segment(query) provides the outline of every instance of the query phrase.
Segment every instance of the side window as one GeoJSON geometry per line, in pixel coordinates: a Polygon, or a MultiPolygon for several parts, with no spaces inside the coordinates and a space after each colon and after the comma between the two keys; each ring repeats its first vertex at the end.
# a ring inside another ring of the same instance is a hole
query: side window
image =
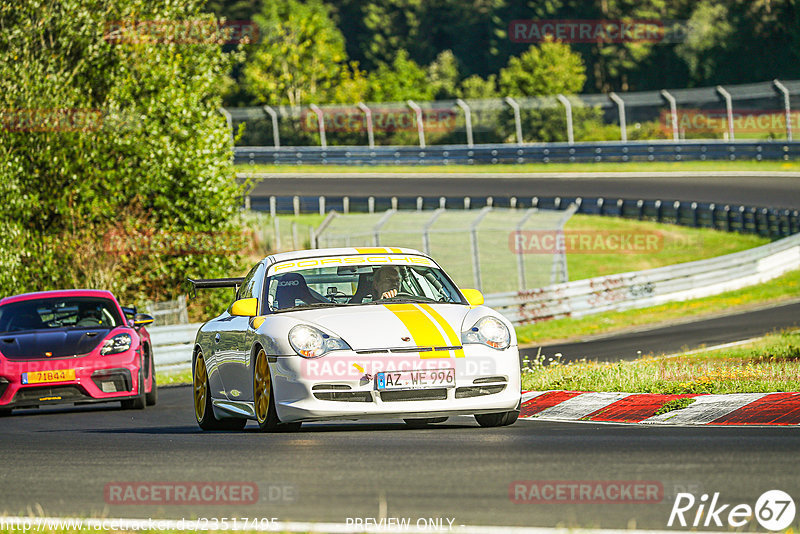
{"type": "Polygon", "coordinates": [[[253,295],[253,287],[255,283],[256,279],[256,274],[258,270],[261,265],[259,264],[254,267],[250,271],[245,278],[242,284],[239,288],[236,295],[236,300],[247,298],[254,296],[258,297],[258,295],[253,295]]]}

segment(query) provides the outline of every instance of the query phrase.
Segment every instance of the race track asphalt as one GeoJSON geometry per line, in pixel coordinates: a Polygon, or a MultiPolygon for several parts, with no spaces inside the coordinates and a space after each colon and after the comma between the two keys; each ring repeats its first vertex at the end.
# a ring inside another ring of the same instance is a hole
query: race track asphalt
{"type": "Polygon", "coordinates": [[[204,433],[194,423],[190,387],[162,388],[160,405],[140,412],[98,407],[63,408],[14,415],[2,421],[0,459],[3,466],[0,499],[2,509],[12,514],[44,513],[48,515],[158,518],[276,518],[283,520],[346,522],[348,518],[379,518],[383,509],[388,518],[452,518],[456,525],[576,526],[665,528],[677,491],[692,491],[699,500],[701,493],[721,492],[721,502],[753,504],[765,490],[781,489],[796,497],[800,495],[797,454],[800,449],[800,428],[750,427],[700,428],[519,421],[509,428],[480,429],[471,417],[457,417],[431,429],[413,430],[398,422],[309,424],[296,434],[260,434],[250,424],[244,432],[204,433]],[[255,504],[205,503],[196,505],[106,504],[105,485],[132,481],[161,483],[207,481],[257,484],[259,498],[255,504]],[[512,503],[508,488],[518,481],[651,481],[664,489],[655,502],[641,504],[613,501],[609,503],[512,503]]]}
{"type": "MultiPolygon", "coordinates": [[[[244,432],[204,433],[195,425],[190,387],[161,388],[159,405],[143,411],[121,411],[115,404],[19,411],[0,421],[0,511],[14,514],[43,513],[49,515],[161,518],[277,518],[284,521],[346,522],[348,518],[408,517],[413,523],[422,518],[453,519],[456,525],[570,526],[665,529],[676,492],[721,493],[720,502],[753,504],[762,492],[777,488],[800,497],[797,456],[800,445],[800,427],[646,427],[633,425],[520,421],[508,428],[480,429],[471,417],[457,417],[429,429],[411,430],[399,421],[314,423],[293,434],[259,434],[251,422],[244,432]],[[593,503],[579,502],[513,503],[508,491],[519,481],[650,481],[663,489],[656,502],[638,504],[629,502],[593,503]],[[175,482],[243,482],[259,486],[256,503],[146,504],[108,503],[105,487],[133,481],[160,484],[175,482]]],[[[677,330],[682,338],[705,332],[705,342],[719,341],[718,332],[742,332],[743,325],[768,312],[756,311],[744,316],[734,315],[657,330],[639,343],[648,350],[664,346],[677,330]]],[[[584,351],[605,350],[615,338],[584,343],[584,351]]],[[[791,304],[771,317],[798,318],[798,304],[791,304]]],[[[617,336],[624,347],[628,335],[617,336]]],[[[762,324],[771,330],[768,314],[762,324]]]]}

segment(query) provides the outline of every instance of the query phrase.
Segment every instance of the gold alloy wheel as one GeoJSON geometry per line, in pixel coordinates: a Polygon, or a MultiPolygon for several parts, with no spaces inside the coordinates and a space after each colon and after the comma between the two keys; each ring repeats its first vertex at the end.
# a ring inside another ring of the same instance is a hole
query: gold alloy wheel
{"type": "Polygon", "coordinates": [[[271,380],[269,368],[265,351],[261,349],[256,358],[254,376],[254,397],[256,417],[259,424],[263,424],[267,419],[270,407],[271,387],[271,380]]]}
{"type": "Polygon", "coordinates": [[[202,422],[205,415],[207,396],[207,375],[206,366],[202,354],[198,354],[195,365],[194,382],[194,403],[196,418],[198,422],[202,422]]]}

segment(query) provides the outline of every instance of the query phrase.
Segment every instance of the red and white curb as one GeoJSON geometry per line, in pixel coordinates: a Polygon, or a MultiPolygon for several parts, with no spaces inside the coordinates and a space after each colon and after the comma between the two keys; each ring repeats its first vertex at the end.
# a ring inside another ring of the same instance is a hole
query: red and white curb
{"type": "Polygon", "coordinates": [[[520,418],[559,421],[582,421],[679,425],[800,425],[800,393],[752,393],[719,395],[713,394],[646,394],[603,392],[553,391],[541,392],[523,391],[520,418]],[[686,407],[655,416],[656,411],[668,402],[680,398],[693,398],[695,402],[686,407]]]}

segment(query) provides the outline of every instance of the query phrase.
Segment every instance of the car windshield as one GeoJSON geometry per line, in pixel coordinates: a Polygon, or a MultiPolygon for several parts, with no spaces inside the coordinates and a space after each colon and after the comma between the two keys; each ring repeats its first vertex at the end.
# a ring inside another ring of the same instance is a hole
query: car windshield
{"type": "Polygon", "coordinates": [[[69,297],[65,298],[46,298],[21,301],[10,303],[0,307],[0,333],[67,328],[113,328],[123,323],[116,306],[110,299],[87,297],[69,297]]]}
{"type": "Polygon", "coordinates": [[[374,303],[429,302],[463,303],[460,293],[441,269],[425,266],[378,264],[370,265],[311,268],[273,275],[268,278],[268,301],[271,312],[320,307],[369,305],[374,303]]]}

